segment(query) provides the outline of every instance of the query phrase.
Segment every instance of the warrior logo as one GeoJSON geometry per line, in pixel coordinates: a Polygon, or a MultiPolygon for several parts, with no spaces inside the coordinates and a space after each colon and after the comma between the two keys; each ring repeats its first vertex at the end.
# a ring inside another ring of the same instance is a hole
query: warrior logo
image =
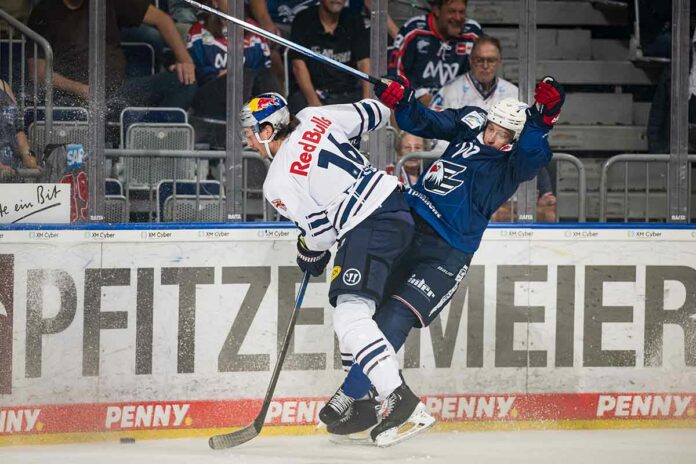
{"type": "Polygon", "coordinates": [[[345,285],[352,286],[356,285],[360,282],[361,278],[361,274],[358,270],[354,268],[350,268],[344,272],[342,279],[345,285]]]}
{"type": "Polygon", "coordinates": [[[440,195],[446,195],[461,185],[464,181],[453,178],[466,170],[466,166],[462,166],[445,160],[437,160],[430,168],[426,174],[423,181],[424,188],[428,191],[440,195]]]}

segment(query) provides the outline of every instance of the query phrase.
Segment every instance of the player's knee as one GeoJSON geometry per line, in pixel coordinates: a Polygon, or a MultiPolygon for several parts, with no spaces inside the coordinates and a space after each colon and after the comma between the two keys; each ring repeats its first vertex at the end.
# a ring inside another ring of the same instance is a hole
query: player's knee
{"type": "Polygon", "coordinates": [[[411,309],[407,308],[404,304],[395,299],[388,299],[380,308],[374,317],[380,329],[384,334],[387,339],[393,346],[397,352],[405,341],[410,331],[414,326],[418,326],[418,319],[411,309]]]}
{"type": "Polygon", "coordinates": [[[343,294],[338,296],[336,308],[334,310],[333,318],[334,328],[339,339],[339,343],[343,343],[351,336],[351,332],[359,331],[362,324],[366,321],[370,321],[375,311],[375,302],[371,299],[362,296],[351,294],[343,294]]]}

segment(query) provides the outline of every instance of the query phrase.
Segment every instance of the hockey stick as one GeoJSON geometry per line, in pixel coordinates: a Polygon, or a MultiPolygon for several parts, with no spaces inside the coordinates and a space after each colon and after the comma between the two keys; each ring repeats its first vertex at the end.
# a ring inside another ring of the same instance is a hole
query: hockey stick
{"type": "Polygon", "coordinates": [[[184,0],[191,5],[223,18],[241,27],[282,45],[301,54],[359,78],[369,82],[375,85],[379,84],[382,80],[315,52],[305,47],[247,22],[226,14],[207,5],[191,0],[184,0]]]}
{"type": "Polygon", "coordinates": [[[234,447],[249,441],[256,437],[260,432],[263,426],[285,358],[294,329],[304,295],[310,276],[309,272],[305,272],[300,286],[287,330],[283,341],[280,350],[261,409],[254,421],[250,424],[243,428],[230,433],[213,436],[209,440],[209,446],[213,449],[219,450],[234,447]]]}

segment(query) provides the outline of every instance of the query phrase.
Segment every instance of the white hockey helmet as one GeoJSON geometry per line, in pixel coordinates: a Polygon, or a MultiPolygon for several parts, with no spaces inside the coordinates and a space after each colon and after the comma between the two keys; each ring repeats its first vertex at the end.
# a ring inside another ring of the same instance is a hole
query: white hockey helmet
{"type": "Polygon", "coordinates": [[[280,95],[276,93],[264,93],[253,98],[243,106],[240,112],[241,128],[251,128],[257,140],[264,145],[267,154],[272,160],[273,156],[270,151],[268,144],[273,141],[279,129],[290,124],[290,114],[286,100],[280,95]],[[261,139],[260,135],[261,127],[265,123],[272,125],[273,132],[268,139],[261,139]]]}
{"type": "Polygon", "coordinates": [[[524,127],[526,120],[526,113],[527,105],[514,98],[510,97],[504,99],[492,106],[488,112],[487,120],[496,124],[513,132],[513,140],[518,138],[524,127]]]}

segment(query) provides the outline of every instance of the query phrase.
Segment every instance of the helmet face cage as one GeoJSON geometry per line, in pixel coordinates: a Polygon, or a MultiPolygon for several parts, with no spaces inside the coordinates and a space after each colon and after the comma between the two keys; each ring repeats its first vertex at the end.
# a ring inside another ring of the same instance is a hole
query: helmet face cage
{"type": "MultiPolygon", "coordinates": [[[[269,146],[270,142],[274,140],[275,136],[280,128],[290,123],[290,114],[288,109],[286,100],[280,95],[276,93],[265,93],[253,98],[245,104],[240,112],[240,118],[242,129],[247,128],[251,128],[258,142],[263,144],[267,155],[272,159],[273,157],[270,151],[269,146]],[[260,134],[262,126],[267,123],[272,126],[273,132],[268,139],[262,139],[260,134]]],[[[242,133],[243,139],[247,137],[242,133]]]]}
{"type": "Polygon", "coordinates": [[[488,121],[492,122],[500,126],[513,132],[513,141],[518,138],[524,127],[526,120],[526,113],[527,105],[513,98],[507,98],[495,104],[488,112],[488,121]]]}

